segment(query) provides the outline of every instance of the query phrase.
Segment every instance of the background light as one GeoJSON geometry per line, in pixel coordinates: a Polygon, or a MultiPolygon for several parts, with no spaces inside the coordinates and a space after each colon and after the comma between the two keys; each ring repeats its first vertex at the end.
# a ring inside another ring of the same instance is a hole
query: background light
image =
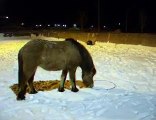
{"type": "Polygon", "coordinates": [[[77,27],[77,25],[75,24],[73,24],[73,27],[77,27]]]}
{"type": "Polygon", "coordinates": [[[21,23],[22,26],[24,26],[24,23],[21,23]]]}
{"type": "Polygon", "coordinates": [[[62,26],[66,28],[68,26],[66,24],[62,24],[64,25],[62,26]]]}

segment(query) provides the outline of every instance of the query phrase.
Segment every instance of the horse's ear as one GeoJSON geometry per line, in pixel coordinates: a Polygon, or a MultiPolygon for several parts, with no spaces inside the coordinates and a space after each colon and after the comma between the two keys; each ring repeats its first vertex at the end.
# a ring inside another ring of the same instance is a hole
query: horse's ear
{"type": "Polygon", "coordinates": [[[96,73],[96,69],[94,68],[92,68],[93,75],[97,74],[96,73]]]}

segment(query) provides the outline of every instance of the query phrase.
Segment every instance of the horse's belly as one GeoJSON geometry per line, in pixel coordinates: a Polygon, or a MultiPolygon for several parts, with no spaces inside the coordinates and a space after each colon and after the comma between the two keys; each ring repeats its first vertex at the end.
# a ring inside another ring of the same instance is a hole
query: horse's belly
{"type": "Polygon", "coordinates": [[[40,64],[39,66],[44,69],[50,71],[56,71],[61,70],[65,68],[64,65],[60,64],[48,63],[42,63],[44,64],[40,64]]]}

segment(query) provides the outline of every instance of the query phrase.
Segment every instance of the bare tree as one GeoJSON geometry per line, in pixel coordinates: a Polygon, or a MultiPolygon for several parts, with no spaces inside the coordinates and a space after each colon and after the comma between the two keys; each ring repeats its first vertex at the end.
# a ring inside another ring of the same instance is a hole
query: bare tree
{"type": "Polygon", "coordinates": [[[144,10],[142,9],[140,9],[139,14],[140,28],[140,30],[143,34],[144,31],[144,27],[145,29],[147,17],[144,10]]]}
{"type": "Polygon", "coordinates": [[[82,30],[84,30],[84,27],[87,21],[87,15],[85,11],[82,11],[80,12],[79,21],[81,29],[82,30]]]}

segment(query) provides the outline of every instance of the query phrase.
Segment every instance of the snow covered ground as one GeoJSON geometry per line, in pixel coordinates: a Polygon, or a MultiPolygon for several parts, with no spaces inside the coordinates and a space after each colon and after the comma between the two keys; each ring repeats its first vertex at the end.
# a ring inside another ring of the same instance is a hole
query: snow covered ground
{"type": "MultiPolygon", "coordinates": [[[[40,92],[34,95],[26,94],[26,100],[22,101],[17,101],[15,95],[9,87],[15,83],[17,83],[17,56],[18,50],[30,39],[22,39],[20,40],[12,37],[7,39],[5,39],[1,35],[0,40],[0,120],[68,120],[156,120],[156,48],[137,45],[127,45],[95,42],[97,43],[93,46],[88,46],[81,42],[88,49],[92,56],[97,70],[97,73],[94,78],[95,82],[95,86],[93,89],[87,88],[80,89],[79,93],[74,93],[68,90],[60,94],[57,90],[48,91],[44,92],[40,92]]],[[[42,69],[38,68],[35,76],[35,80],[52,80],[59,79],[61,73],[60,71],[54,72],[49,72],[42,69]]],[[[78,68],[76,73],[77,79],[81,79],[81,70],[82,69],[78,68]]],[[[57,40],[56,38],[50,38],[50,40],[57,40]]]]}

